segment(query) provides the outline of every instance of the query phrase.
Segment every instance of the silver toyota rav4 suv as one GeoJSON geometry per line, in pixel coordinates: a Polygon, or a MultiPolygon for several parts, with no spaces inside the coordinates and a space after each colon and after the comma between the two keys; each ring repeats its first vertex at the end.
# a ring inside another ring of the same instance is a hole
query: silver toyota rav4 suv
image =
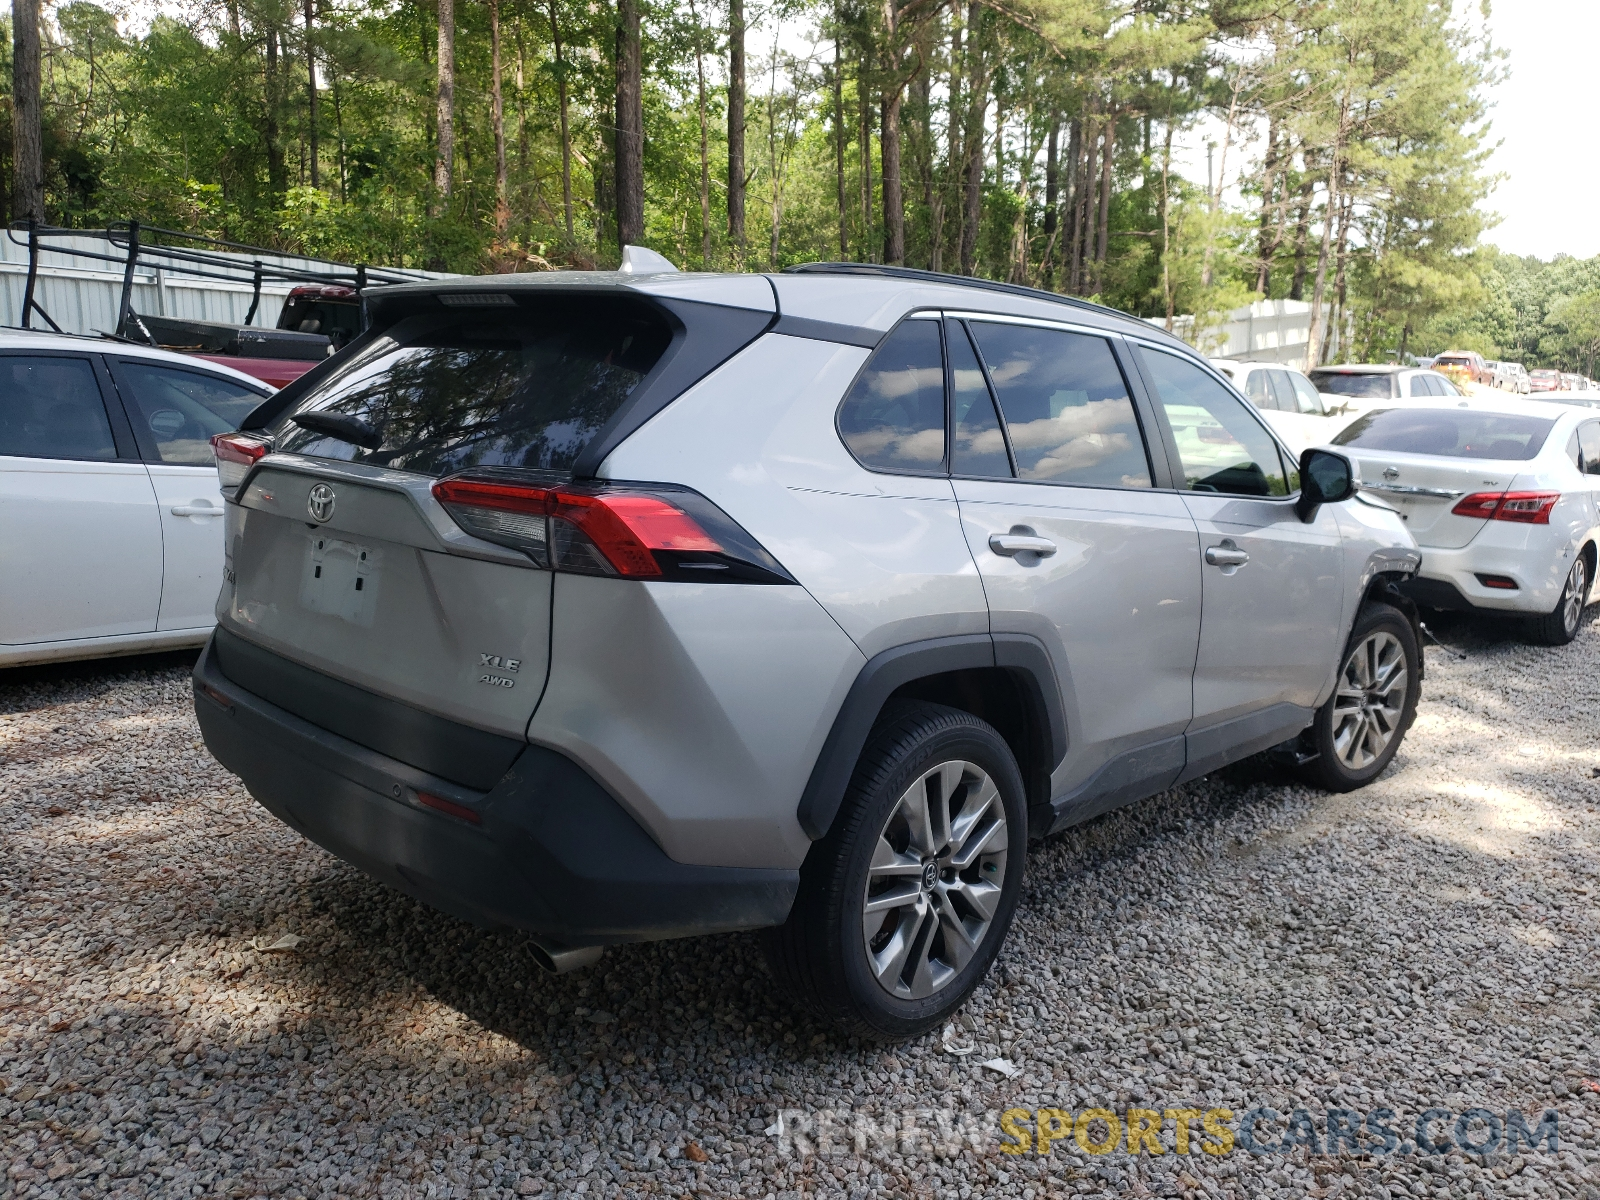
{"type": "Polygon", "coordinates": [[[1349,459],[1320,449],[1294,461],[1246,401],[1190,349],[1146,323],[1057,295],[905,270],[820,264],[773,275],[573,274],[456,279],[371,292],[366,334],[215,441],[227,502],[228,557],[216,631],[194,672],[197,714],[210,750],[273,815],[395,889],[478,924],[527,930],[553,970],[592,961],[606,944],[762,927],[779,982],[838,1022],[870,1036],[903,1037],[935,1025],[961,1004],[995,960],[1018,903],[1028,842],[1272,747],[1325,788],[1358,788],[1387,767],[1415,713],[1422,667],[1413,611],[1396,589],[1420,558],[1395,511],[1358,494],[1349,459]]]}

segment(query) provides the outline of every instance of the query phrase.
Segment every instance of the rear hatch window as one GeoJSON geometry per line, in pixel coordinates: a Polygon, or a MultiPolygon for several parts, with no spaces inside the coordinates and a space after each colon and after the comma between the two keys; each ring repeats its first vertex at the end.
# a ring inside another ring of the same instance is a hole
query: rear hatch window
{"type": "Polygon", "coordinates": [[[1335,437],[1334,444],[1364,449],[1474,459],[1529,461],[1539,453],[1555,420],[1548,418],[1457,409],[1380,409],[1365,414],[1335,437]]]}
{"type": "Polygon", "coordinates": [[[405,317],[347,367],[271,423],[275,450],[440,476],[484,466],[533,468],[568,475],[581,452],[622,406],[666,350],[673,334],[665,318],[648,304],[631,298],[566,296],[520,301],[515,308],[476,308],[405,317]],[[315,412],[348,419],[342,427],[307,428],[293,419],[315,412]]]}
{"type": "Polygon", "coordinates": [[[1360,373],[1337,371],[1312,371],[1309,377],[1319,392],[1358,398],[1391,398],[1393,394],[1391,381],[1393,376],[1387,373],[1360,373]]]}

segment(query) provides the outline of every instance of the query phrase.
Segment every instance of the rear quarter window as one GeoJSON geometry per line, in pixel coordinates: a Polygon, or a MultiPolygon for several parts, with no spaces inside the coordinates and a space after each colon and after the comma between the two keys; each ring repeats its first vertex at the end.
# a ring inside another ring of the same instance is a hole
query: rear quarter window
{"type": "Polygon", "coordinates": [[[897,472],[942,472],[945,460],[945,384],[940,322],[913,318],[902,323],[876,349],[840,405],[837,416],[838,432],[853,456],[868,469],[897,472]]]}
{"type": "Polygon", "coordinates": [[[667,349],[673,335],[665,318],[646,303],[634,299],[567,295],[522,302],[515,309],[466,309],[403,318],[360,357],[271,423],[276,449],[440,476],[475,467],[498,466],[530,468],[569,474],[580,453],[623,405],[667,349]],[[373,428],[378,444],[365,447],[296,425],[292,417],[312,409],[356,417],[373,428]]]}

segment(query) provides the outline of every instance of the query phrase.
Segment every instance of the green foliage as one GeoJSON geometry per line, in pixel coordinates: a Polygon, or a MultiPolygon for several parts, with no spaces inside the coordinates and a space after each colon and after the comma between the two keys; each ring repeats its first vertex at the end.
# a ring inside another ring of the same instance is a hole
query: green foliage
{"type": "MultiPolygon", "coordinates": [[[[645,241],[686,269],[769,269],[811,259],[881,260],[885,248],[883,113],[898,98],[907,264],[975,273],[1086,293],[1143,316],[1192,315],[1198,341],[1256,295],[1310,294],[1325,225],[1332,223],[1325,289],[1335,325],[1358,330],[1337,352],[1379,355],[1455,337],[1576,355],[1576,316],[1549,325],[1557,293],[1529,281],[1532,267],[1477,251],[1483,190],[1483,88],[1494,80],[1494,56],[1467,41],[1446,0],[1018,0],[1016,4],[905,3],[891,28],[881,5],[796,0],[750,9],[746,245],[727,237],[727,9],[717,0],[647,0],[644,10],[645,241]],[[1170,170],[1169,147],[1207,110],[1228,123],[1224,173],[1246,178],[1243,209],[1170,170]],[[1079,137],[1113,142],[1104,246],[1078,206],[1097,214],[1101,177],[1082,178],[1069,156],[1079,137]],[[1241,162],[1240,145],[1248,129],[1271,130],[1278,157],[1241,162]],[[1057,130],[1056,209],[1047,213],[1046,141],[1057,130]],[[976,162],[976,227],[964,229],[969,163],[976,162]]],[[[488,3],[456,3],[455,183],[448,198],[434,193],[437,0],[323,0],[308,31],[301,4],[278,0],[179,1],[137,36],[92,0],[71,0],[45,31],[47,198],[52,220],[87,227],[127,219],[347,260],[476,271],[613,265],[618,259],[611,191],[616,9],[590,0],[500,0],[507,194],[502,217],[496,185],[488,3]],[[571,233],[563,200],[560,84],[567,90],[571,233]],[[316,56],[321,86],[312,130],[307,56],[316,56]]],[[[0,124],[0,158],[8,154],[8,120],[0,124]]],[[[1583,295],[1576,279],[1558,295],[1583,295]]]]}

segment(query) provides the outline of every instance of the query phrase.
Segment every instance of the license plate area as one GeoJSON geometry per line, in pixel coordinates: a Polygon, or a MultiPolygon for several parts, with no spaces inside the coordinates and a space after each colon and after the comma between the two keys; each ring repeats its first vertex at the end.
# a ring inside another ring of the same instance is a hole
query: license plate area
{"type": "Polygon", "coordinates": [[[370,628],[373,624],[381,578],[381,551],[376,548],[318,533],[308,536],[299,596],[300,605],[307,611],[336,617],[356,626],[370,628]]]}

